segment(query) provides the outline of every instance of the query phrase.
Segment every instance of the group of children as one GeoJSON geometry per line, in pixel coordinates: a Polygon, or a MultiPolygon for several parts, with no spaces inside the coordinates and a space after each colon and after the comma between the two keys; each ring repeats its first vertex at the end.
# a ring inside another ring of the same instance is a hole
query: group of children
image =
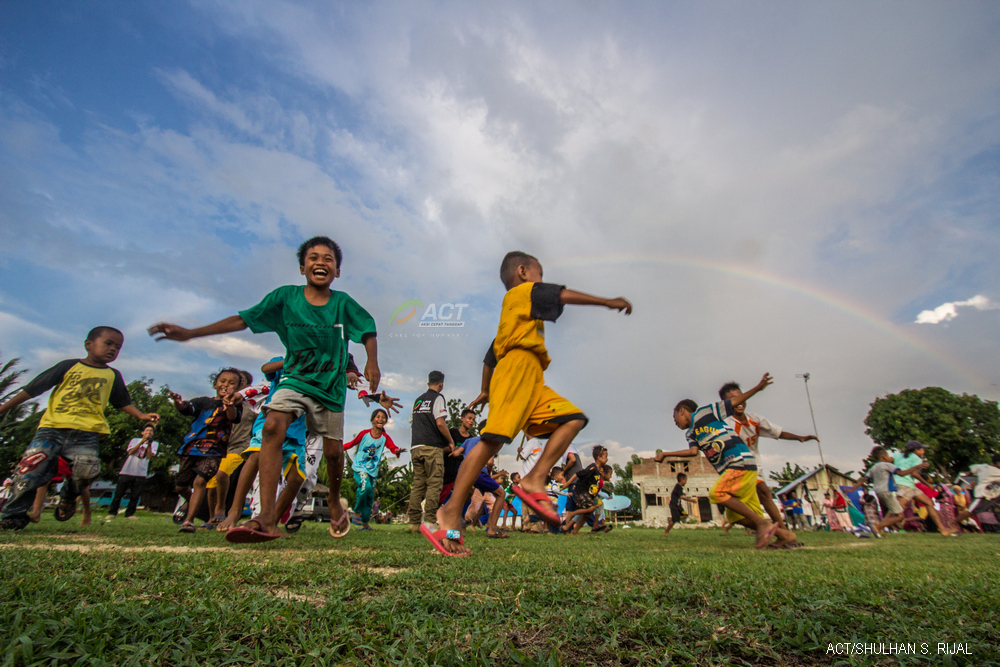
{"type": "MultiPolygon", "coordinates": [[[[350,530],[349,513],[339,502],[346,449],[359,448],[351,464],[357,485],[356,522],[367,529],[383,450],[401,454],[385,431],[389,410],[398,411],[398,400],[378,392],[380,376],[375,322],[366,310],[347,294],[330,289],[342,269],[342,249],[328,237],[313,237],[298,247],[298,264],[306,284],[279,287],[254,306],[213,324],[191,329],[168,323],[154,324],[148,332],[159,340],[183,341],[244,330],[277,333],[287,353],[261,367],[267,382],[253,386],[251,373],[227,367],[213,378],[214,395],[186,400],[174,394],[175,407],[194,421],[182,447],[176,489],[188,502],[180,530],[191,533],[197,506],[208,496],[213,522],[233,542],[262,542],[279,537],[278,520],[289,511],[311,474],[305,462],[325,457],[329,481],[330,537],[341,539],[350,530]],[[364,345],[367,357],[363,377],[382,407],[371,414],[371,427],[344,445],[344,402],[348,386],[356,386],[361,376],[348,351],[348,342],[364,345]],[[246,496],[256,479],[260,509],[243,526],[238,525],[246,496]],[[224,511],[230,475],[243,466],[229,514],[224,511]]],[[[462,428],[440,431],[452,460],[446,488],[440,489],[440,509],[422,520],[419,531],[442,555],[467,557],[464,517],[474,489],[494,497],[494,507],[506,507],[507,496],[487,469],[488,463],[520,433],[547,441],[536,448],[534,465],[507,488],[535,518],[575,534],[600,508],[599,494],[612,477],[605,447],[594,447],[594,462],[584,469],[570,445],[589,420],[580,409],[545,384],[544,372],[551,363],[545,340],[545,321],[556,322],[566,305],[594,305],[630,314],[633,306],[625,299],[596,297],[543,281],[542,263],[524,252],[509,252],[499,266],[505,290],[497,332],[484,357],[481,392],[462,416],[462,428]],[[570,490],[572,503],[560,517],[554,495],[570,490]],[[476,437],[470,430],[483,407],[489,416],[476,437]]],[[[80,487],[98,474],[97,438],[110,431],[102,413],[108,403],[143,421],[155,423],[160,417],[134,409],[120,374],[107,365],[117,357],[125,337],[112,327],[97,327],[87,336],[85,360],[67,360],[46,371],[0,408],[0,415],[49,389],[54,389],[40,427],[16,471],[12,496],[3,509],[0,528],[23,529],[37,489],[51,480],[60,456],[73,468],[69,483],[64,484],[57,518],[71,512],[80,487]]],[[[745,410],[746,401],[773,382],[767,373],[757,385],[744,393],[734,382],[720,389],[720,402],[703,406],[687,398],[674,407],[673,422],[685,432],[689,448],[656,456],[705,456],[720,475],[709,496],[725,510],[727,519],[755,531],[757,548],[797,546],[796,536],[785,527],[765,482],[757,477],[756,437],[808,440],[815,437],[785,433],[745,410]]],[[[427,404],[430,429],[440,422],[434,412],[444,375],[431,373],[427,404]]],[[[488,534],[502,537],[496,523],[500,511],[489,513],[488,534]]],[[[425,455],[414,442],[414,465],[425,455]]],[[[882,480],[884,471],[872,469],[872,479],[882,480]]],[[[919,466],[909,466],[899,474],[918,472],[919,466]]]]}

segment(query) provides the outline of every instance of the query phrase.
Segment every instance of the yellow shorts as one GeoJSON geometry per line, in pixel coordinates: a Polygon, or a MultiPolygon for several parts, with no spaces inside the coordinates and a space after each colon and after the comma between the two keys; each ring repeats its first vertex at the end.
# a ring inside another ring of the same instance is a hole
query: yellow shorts
{"type": "Polygon", "coordinates": [[[295,470],[298,475],[302,480],[306,480],[306,475],[303,458],[296,454],[290,454],[286,453],[283,460],[282,477],[286,479],[290,470],[295,470]]]}
{"type": "MultiPolygon", "coordinates": [[[[726,470],[712,487],[709,498],[711,503],[716,504],[734,498],[738,499],[759,516],[764,517],[763,509],[758,498],[756,487],[758,479],[756,470],[726,470]]],[[[726,508],[725,516],[727,521],[734,522],[747,518],[726,508]]]]}
{"type": "Polygon", "coordinates": [[[545,385],[541,363],[535,354],[525,350],[515,349],[508,352],[498,363],[490,384],[489,407],[486,432],[482,434],[484,438],[509,444],[523,430],[531,437],[545,437],[551,434],[560,424],[579,419],[589,421],[580,409],[545,385]]]}
{"type": "MultiPolygon", "coordinates": [[[[241,454],[228,453],[220,462],[218,473],[224,473],[229,477],[243,463],[244,459],[241,454]]],[[[206,488],[217,488],[217,477],[213,477],[206,485],[206,488]]]]}

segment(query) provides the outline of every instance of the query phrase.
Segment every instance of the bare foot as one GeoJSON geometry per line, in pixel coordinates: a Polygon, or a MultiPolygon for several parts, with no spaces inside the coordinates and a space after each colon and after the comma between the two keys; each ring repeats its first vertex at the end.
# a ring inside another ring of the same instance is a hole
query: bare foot
{"type": "Polygon", "coordinates": [[[790,531],[779,526],[776,529],[777,540],[772,545],[779,547],[796,542],[797,539],[795,534],[790,531]]]}
{"type": "Polygon", "coordinates": [[[31,523],[39,523],[40,521],[40,513],[36,514],[28,512],[27,516],[28,518],[31,523]]]}
{"type": "Polygon", "coordinates": [[[227,516],[222,522],[217,525],[216,530],[219,532],[226,532],[232,528],[236,527],[238,523],[238,519],[235,520],[227,516]]]}
{"type": "Polygon", "coordinates": [[[762,549],[768,546],[772,540],[778,527],[769,522],[762,525],[758,531],[756,537],[755,548],[762,549]]]}
{"type": "Polygon", "coordinates": [[[731,528],[732,528],[733,524],[728,523],[724,525],[722,529],[725,535],[728,535],[731,528]]]}
{"type": "Polygon", "coordinates": [[[83,527],[90,526],[91,524],[91,516],[87,515],[86,515],[81,518],[81,524],[79,524],[83,527]]]}
{"type": "MultiPolygon", "coordinates": [[[[462,528],[461,516],[452,516],[452,513],[445,511],[441,511],[438,515],[440,529],[447,531],[453,530],[461,532],[462,528]]],[[[470,549],[461,544],[456,540],[444,538],[441,542],[444,549],[451,553],[468,555],[472,553],[470,549]]]]}
{"type": "Polygon", "coordinates": [[[281,532],[278,530],[277,525],[267,526],[262,522],[256,518],[252,518],[246,522],[243,527],[248,529],[273,535],[281,535],[281,532]]]}

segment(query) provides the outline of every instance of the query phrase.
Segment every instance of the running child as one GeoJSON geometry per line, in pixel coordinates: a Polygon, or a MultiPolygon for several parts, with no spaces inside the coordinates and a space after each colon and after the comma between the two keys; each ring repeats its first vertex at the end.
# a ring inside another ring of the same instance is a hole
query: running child
{"type": "Polygon", "coordinates": [[[850,493],[861,487],[866,479],[871,482],[876,495],[885,513],[884,519],[871,526],[877,537],[883,537],[885,529],[893,526],[905,520],[903,509],[896,496],[896,486],[893,480],[893,475],[908,475],[928,467],[928,463],[922,462],[906,470],[900,470],[895,464],[892,456],[884,447],[876,446],[871,451],[870,458],[875,461],[856,484],[845,492],[850,493]]]}
{"type": "Polygon", "coordinates": [[[598,505],[599,481],[608,459],[608,453],[607,448],[601,445],[594,445],[592,453],[595,462],[588,466],[568,481],[567,485],[574,488],[573,497],[577,509],[566,512],[564,529],[574,535],[578,534],[581,527],[586,521],[586,517],[594,513],[598,505]]]}
{"type": "Polygon", "coordinates": [[[1000,502],[1000,453],[994,453],[991,460],[992,464],[978,464],[970,466],[970,472],[977,477],[977,481],[974,489],[975,501],[967,510],[961,510],[956,517],[956,521],[959,525],[966,520],[984,512],[992,511],[1000,502]]]}
{"type": "Polygon", "coordinates": [[[116,359],[124,342],[124,335],[112,326],[98,326],[89,332],[84,343],[87,355],[84,359],[70,359],[61,362],[37,376],[0,407],[0,416],[53,388],[47,408],[31,441],[15,469],[10,499],[4,504],[0,518],[0,530],[22,530],[30,521],[28,514],[33,506],[37,489],[49,483],[56,472],[59,458],[63,456],[72,468],[72,476],[67,479],[60,492],[61,500],[55,512],[58,520],[67,521],[75,512],[77,495],[100,473],[99,440],[101,435],[109,435],[111,431],[103,412],[108,404],[141,421],[156,422],[160,417],[155,413],[143,413],[134,407],[126,385],[120,373],[107,365],[116,359]]]}
{"type": "MultiPolygon", "coordinates": [[[[898,473],[893,476],[897,486],[897,496],[903,500],[901,504],[904,508],[915,501],[924,505],[942,536],[958,535],[960,528],[950,528],[946,527],[934,505],[933,501],[920,489],[916,485],[917,480],[929,487],[933,487],[932,483],[922,475],[919,468],[909,474],[898,473]]],[[[899,468],[909,470],[921,463],[925,452],[925,445],[912,439],[905,444],[903,452],[897,452],[893,457],[894,464],[899,468]]]]}
{"type": "Polygon", "coordinates": [[[546,492],[546,476],[588,421],[580,409],[545,385],[544,372],[550,362],[544,339],[544,321],[556,321],[567,304],[601,306],[630,314],[633,306],[624,298],[606,299],[567,289],[563,286],[543,282],[543,267],[534,256],[515,251],[506,254],[500,268],[500,277],[507,291],[504,298],[497,333],[484,362],[482,392],[468,407],[489,403],[488,429],[481,433],[482,440],[471,455],[466,457],[457,477],[453,494],[442,514],[443,525],[438,533],[421,530],[440,552],[451,555],[467,555],[471,552],[461,542],[461,510],[483,465],[522,430],[530,437],[548,436],[548,442],[537,464],[512,490],[529,507],[548,523],[558,525],[562,522],[546,492]]]}
{"type": "Polygon", "coordinates": [[[270,293],[256,306],[208,326],[189,330],[174,324],[162,323],[149,327],[150,334],[165,339],[184,341],[198,337],[236,332],[248,327],[255,333],[276,332],[286,349],[284,374],[279,387],[266,406],[260,457],[261,514],[252,520],[262,534],[279,535],[275,506],[278,481],[281,475],[282,447],[289,424],[305,413],[308,432],[322,435],[329,479],[330,535],[335,538],[345,537],[350,529],[349,517],[340,504],[340,489],[344,468],[343,437],[343,414],[346,386],[347,344],[352,341],[364,344],[368,356],[364,374],[373,393],[380,383],[375,322],[369,314],[346,293],[331,290],[330,285],[340,275],[342,259],[341,248],[329,238],[320,236],[305,241],[298,249],[299,268],[306,281],[305,286],[283,286],[270,293]]]}
{"type": "Polygon", "coordinates": [[[670,513],[671,515],[667,526],[664,532],[667,536],[674,525],[680,522],[683,515],[683,510],[681,505],[681,501],[695,503],[695,499],[683,495],[687,477],[685,473],[682,472],[677,474],[677,481],[671,493],[669,504],[670,513]]]}
{"type": "MultiPolygon", "coordinates": [[[[492,495],[493,501],[489,506],[486,530],[487,538],[504,539],[509,537],[505,531],[498,528],[497,524],[504,505],[505,491],[489,472],[489,463],[482,469],[473,486],[474,490],[479,492],[485,503],[492,495]]],[[[449,455],[459,458],[460,463],[467,456],[474,451],[481,441],[481,437],[477,435],[473,435],[462,439],[461,444],[449,455]]],[[[467,516],[471,502],[467,501],[466,505],[463,509],[463,516],[467,516]]],[[[445,503],[450,496],[450,489],[449,494],[444,499],[445,503]]],[[[478,519],[478,513],[473,519],[478,519]]]]}
{"type": "Polygon", "coordinates": [[[384,429],[388,419],[388,413],[385,409],[379,408],[372,412],[370,420],[371,428],[360,432],[351,442],[343,444],[345,451],[354,447],[358,448],[352,464],[357,490],[354,512],[357,516],[355,522],[363,530],[373,530],[370,525],[376,483],[384,449],[388,449],[397,458],[408,450],[398,448],[384,429]]]}
{"type": "Polygon", "coordinates": [[[243,378],[237,369],[227,368],[218,372],[213,379],[214,397],[200,397],[185,401],[176,393],[170,394],[180,415],[195,417],[178,453],[180,457],[180,468],[175,477],[176,492],[187,501],[186,515],[179,532],[192,533],[196,531],[193,520],[206,495],[207,484],[218,472],[220,462],[225,455],[232,429],[242,419],[243,407],[237,403],[237,391],[243,378]]]}
{"type": "MultiPolygon", "coordinates": [[[[758,475],[757,492],[763,508],[774,522],[784,528],[784,521],[782,515],[773,499],[771,490],[764,479],[760,478],[761,472],[759,448],[759,438],[764,437],[779,440],[794,440],[800,443],[818,439],[815,435],[803,436],[786,431],[763,417],[747,411],[745,403],[733,404],[733,414],[726,418],[726,422],[746,444],[758,465],[758,475]]],[[[721,387],[718,393],[721,400],[732,399],[742,394],[740,386],[737,382],[728,382],[721,387]]]]}
{"type": "Polygon", "coordinates": [[[742,403],[772,383],[771,375],[765,374],[758,384],[746,392],[714,404],[700,407],[692,399],[684,399],[674,408],[673,419],[678,428],[683,429],[690,447],[684,450],[658,453],[654,458],[659,463],[668,456],[695,457],[702,451],[720,477],[710,491],[710,501],[725,508],[726,519],[731,523],[737,523],[752,528],[757,534],[756,549],[768,547],[777,532],[776,547],[784,547],[795,542],[795,535],[764,518],[756,488],[758,482],[756,461],[745,443],[725,421],[734,411],[734,405],[742,403]]]}
{"type": "MultiPolygon", "coordinates": [[[[256,413],[243,418],[232,429],[224,458],[220,461],[219,470],[206,486],[211,519],[203,528],[214,528],[224,521],[227,515],[226,502],[230,485],[230,477],[243,463],[242,453],[249,444],[256,413]]],[[[252,374],[244,370],[239,370],[241,381],[237,390],[242,391],[253,384],[252,374]]]]}

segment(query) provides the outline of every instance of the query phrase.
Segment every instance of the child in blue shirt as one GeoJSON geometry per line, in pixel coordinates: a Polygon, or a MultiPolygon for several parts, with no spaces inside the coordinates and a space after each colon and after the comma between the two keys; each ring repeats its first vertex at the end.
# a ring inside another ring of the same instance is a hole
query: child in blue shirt
{"type": "Polygon", "coordinates": [[[386,410],[379,408],[372,413],[370,420],[372,427],[362,431],[350,442],[344,444],[344,451],[357,446],[357,452],[352,464],[357,490],[355,505],[353,511],[358,516],[352,520],[364,530],[371,530],[370,522],[375,494],[375,485],[383,455],[386,447],[396,458],[407,450],[397,448],[389,435],[385,432],[384,427],[388,420],[388,414],[386,410]]]}

